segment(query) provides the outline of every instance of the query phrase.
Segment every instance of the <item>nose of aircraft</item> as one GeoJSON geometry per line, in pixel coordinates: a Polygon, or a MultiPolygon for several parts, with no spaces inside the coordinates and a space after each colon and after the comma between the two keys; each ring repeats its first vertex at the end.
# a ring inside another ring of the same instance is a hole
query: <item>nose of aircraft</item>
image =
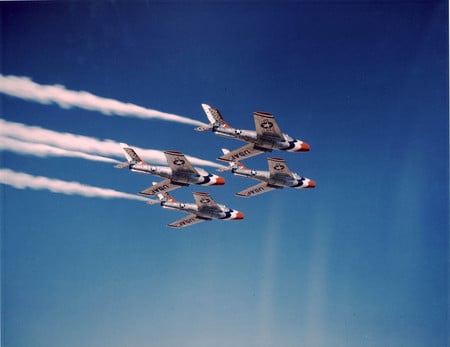
{"type": "Polygon", "coordinates": [[[302,151],[310,151],[310,145],[304,142],[301,144],[300,151],[304,152],[302,151]]]}
{"type": "Polygon", "coordinates": [[[316,186],[316,182],[314,180],[310,180],[308,183],[308,186],[305,188],[315,188],[316,186]]]}
{"type": "Polygon", "coordinates": [[[244,214],[241,212],[237,212],[236,217],[235,219],[239,220],[244,219],[244,214]]]}
{"type": "Polygon", "coordinates": [[[215,180],[214,186],[215,185],[224,185],[225,183],[225,179],[222,177],[217,177],[215,180]]]}

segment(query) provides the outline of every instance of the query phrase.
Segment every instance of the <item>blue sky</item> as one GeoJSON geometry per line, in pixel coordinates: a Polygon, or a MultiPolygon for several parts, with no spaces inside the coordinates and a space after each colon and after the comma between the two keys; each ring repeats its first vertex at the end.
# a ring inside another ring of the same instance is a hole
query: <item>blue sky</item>
{"type": "MultiPolygon", "coordinates": [[[[2,186],[2,345],[6,347],[31,346],[390,346],[447,346],[448,342],[448,14],[447,2],[212,2],[147,2],[2,3],[2,75],[25,76],[42,85],[57,85],[206,122],[200,103],[216,106],[231,125],[245,129],[253,128],[252,111],[273,112],[282,131],[311,144],[310,153],[271,153],[284,158],[292,170],[317,181],[316,189],[275,191],[249,199],[235,198],[234,193],[257,182],[226,175],[225,187],[190,187],[173,192],[182,201],[193,201],[192,191],[208,191],[217,201],[244,212],[246,219],[234,222],[217,221],[199,224],[178,232],[165,226],[184,215],[134,200],[93,198],[2,186]]],[[[193,131],[194,126],[173,122],[112,116],[75,107],[64,109],[54,104],[46,105],[1,94],[1,118],[9,121],[157,150],[176,149],[196,157],[214,161],[224,146],[233,150],[243,143],[193,131]]],[[[38,157],[2,151],[0,168],[121,191],[133,194],[151,184],[152,178],[114,169],[112,164],[72,158],[38,157]]],[[[267,169],[266,154],[244,161],[248,168],[267,169]]]]}

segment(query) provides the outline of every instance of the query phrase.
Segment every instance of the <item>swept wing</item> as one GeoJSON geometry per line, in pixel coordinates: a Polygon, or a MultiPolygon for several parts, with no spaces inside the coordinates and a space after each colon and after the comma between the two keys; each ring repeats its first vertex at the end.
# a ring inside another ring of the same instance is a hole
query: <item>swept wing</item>
{"type": "Polygon", "coordinates": [[[168,224],[169,227],[177,228],[181,228],[185,227],[202,222],[208,220],[206,219],[197,217],[195,214],[189,214],[189,215],[181,219],[168,224]]]}
{"type": "Polygon", "coordinates": [[[191,173],[199,175],[198,171],[191,164],[184,155],[183,153],[176,151],[165,151],[164,153],[166,157],[167,162],[171,169],[174,177],[181,174],[191,173]]]}
{"type": "Polygon", "coordinates": [[[256,131],[258,137],[272,139],[276,138],[285,139],[277,124],[272,114],[265,112],[254,112],[254,119],[256,131]]]}
{"type": "Polygon", "coordinates": [[[170,191],[181,187],[182,186],[186,186],[186,184],[173,183],[170,179],[166,179],[164,180],[159,182],[140,192],[139,193],[143,195],[152,196],[162,193],[170,191]]]}
{"type": "Polygon", "coordinates": [[[286,163],[284,159],[280,158],[268,158],[268,162],[269,170],[271,176],[280,176],[293,177],[293,175],[286,163]]]}
{"type": "Polygon", "coordinates": [[[199,209],[199,211],[203,209],[214,210],[221,210],[220,206],[216,203],[212,197],[207,193],[199,192],[198,192],[193,193],[193,194],[195,202],[197,205],[199,209]]]}
{"type": "Polygon", "coordinates": [[[262,182],[258,184],[250,187],[235,194],[238,196],[243,197],[250,197],[264,193],[276,189],[278,189],[278,187],[272,186],[266,183],[266,182],[262,182]]]}
{"type": "Polygon", "coordinates": [[[250,143],[246,145],[237,149],[224,154],[224,155],[218,158],[219,160],[226,161],[237,161],[241,160],[260,154],[261,152],[265,152],[269,150],[259,147],[252,143],[250,143]]]}

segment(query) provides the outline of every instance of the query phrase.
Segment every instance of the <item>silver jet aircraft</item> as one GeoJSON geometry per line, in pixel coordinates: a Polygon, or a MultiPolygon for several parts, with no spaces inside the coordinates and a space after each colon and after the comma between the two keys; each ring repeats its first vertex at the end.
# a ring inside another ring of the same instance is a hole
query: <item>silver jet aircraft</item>
{"type": "MultiPolygon", "coordinates": [[[[302,177],[296,173],[291,172],[284,159],[278,158],[268,158],[269,171],[261,171],[251,170],[245,167],[240,161],[236,161],[230,164],[230,169],[234,175],[242,177],[251,178],[258,180],[262,182],[239,192],[235,195],[242,197],[250,197],[264,193],[276,189],[280,189],[284,187],[299,188],[314,188],[316,185],[315,181],[308,178],[302,177]]],[[[226,154],[230,151],[223,149],[224,154],[226,154]]],[[[221,169],[222,172],[228,169],[221,169]]]]}
{"type": "Polygon", "coordinates": [[[169,167],[163,166],[157,166],[146,164],[131,147],[124,143],[120,143],[128,162],[114,166],[117,168],[123,168],[128,167],[132,172],[155,175],[166,179],[140,192],[142,195],[153,196],[159,193],[166,192],[191,184],[204,185],[210,186],[213,185],[224,185],[225,179],[217,175],[211,174],[200,168],[194,168],[182,152],[174,151],[164,151],[169,167]]]}
{"type": "Polygon", "coordinates": [[[241,160],[265,152],[270,152],[275,149],[293,152],[310,151],[310,146],[301,140],[293,139],[288,135],[281,132],[272,114],[264,112],[253,112],[256,131],[235,129],[225,122],[218,109],[213,108],[205,104],[201,104],[210,122],[209,126],[198,127],[194,130],[201,131],[211,130],[216,134],[221,136],[233,138],[247,142],[248,144],[240,148],[230,152],[217,159],[224,161],[230,161],[241,160]]]}
{"type": "Polygon", "coordinates": [[[176,201],[168,192],[158,194],[159,201],[151,199],[146,203],[151,204],[155,204],[159,203],[163,208],[182,211],[190,214],[189,215],[181,219],[168,224],[169,227],[177,228],[181,228],[198,223],[215,219],[232,220],[240,220],[244,218],[244,213],[229,208],[224,205],[217,204],[208,193],[198,192],[193,193],[195,203],[185,203],[176,201]]]}

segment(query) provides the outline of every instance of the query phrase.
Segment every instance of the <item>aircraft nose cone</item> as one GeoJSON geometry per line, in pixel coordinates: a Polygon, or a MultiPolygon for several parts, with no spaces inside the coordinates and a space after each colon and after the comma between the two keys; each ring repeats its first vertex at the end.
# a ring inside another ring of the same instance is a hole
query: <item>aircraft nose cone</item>
{"type": "Polygon", "coordinates": [[[236,217],[235,219],[239,220],[244,219],[244,214],[241,212],[237,212],[236,217]]]}
{"type": "Polygon", "coordinates": [[[314,180],[310,180],[308,183],[307,189],[308,188],[315,188],[316,186],[316,182],[314,180]]]}
{"type": "Polygon", "coordinates": [[[215,181],[214,185],[224,185],[225,183],[225,179],[222,177],[217,177],[215,181]]]}
{"type": "Polygon", "coordinates": [[[304,142],[301,145],[300,151],[310,151],[310,145],[304,142]]]}

